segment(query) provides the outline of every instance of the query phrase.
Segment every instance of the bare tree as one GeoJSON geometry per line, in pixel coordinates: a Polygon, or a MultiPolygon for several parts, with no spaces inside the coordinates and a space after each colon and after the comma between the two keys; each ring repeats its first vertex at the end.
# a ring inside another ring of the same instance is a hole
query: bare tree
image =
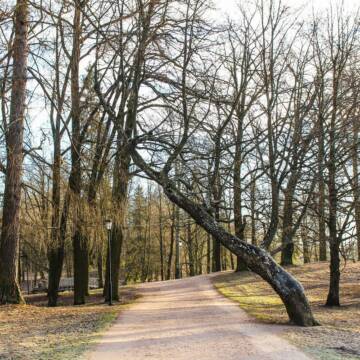
{"type": "Polygon", "coordinates": [[[12,74],[10,114],[8,123],[5,123],[5,133],[7,152],[2,226],[0,244],[0,303],[18,303],[23,301],[17,280],[17,261],[19,242],[19,229],[20,225],[19,220],[21,193],[21,179],[23,159],[23,135],[27,76],[28,36],[28,5],[27,0],[18,0],[15,7],[14,30],[15,36],[12,48],[13,69],[12,74]]]}

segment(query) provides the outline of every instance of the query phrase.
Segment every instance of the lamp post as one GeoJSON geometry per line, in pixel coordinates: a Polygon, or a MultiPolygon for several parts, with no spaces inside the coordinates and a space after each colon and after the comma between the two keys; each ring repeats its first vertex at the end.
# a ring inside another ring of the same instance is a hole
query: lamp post
{"type": "Polygon", "coordinates": [[[111,237],[112,221],[108,219],[108,220],[105,221],[105,225],[108,233],[108,271],[109,276],[108,279],[109,301],[109,305],[112,305],[112,286],[111,267],[111,237]]]}

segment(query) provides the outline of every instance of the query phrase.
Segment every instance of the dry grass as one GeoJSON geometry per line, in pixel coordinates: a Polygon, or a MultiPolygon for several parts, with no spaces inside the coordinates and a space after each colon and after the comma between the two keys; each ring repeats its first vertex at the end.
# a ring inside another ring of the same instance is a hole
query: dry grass
{"type": "MultiPolygon", "coordinates": [[[[315,316],[322,326],[313,328],[285,327],[284,334],[288,339],[311,354],[314,358],[327,360],[336,359],[360,359],[360,263],[348,263],[342,268],[341,279],[341,308],[329,308],[322,306],[325,302],[328,288],[329,268],[328,263],[315,263],[301,266],[291,267],[287,269],[302,282],[312,307],[315,316]]],[[[241,307],[261,321],[273,323],[284,324],[288,322],[286,311],[280,300],[270,287],[258,276],[248,271],[240,274],[232,273],[222,274],[214,278],[214,283],[221,293],[239,303],[241,307]]]]}
{"type": "Polygon", "coordinates": [[[134,291],[128,288],[122,291],[122,298],[121,302],[111,307],[104,303],[100,291],[91,292],[86,305],[78,306],[72,306],[72,293],[63,293],[59,300],[60,307],[52,308],[46,307],[46,295],[31,295],[26,298],[28,305],[10,305],[0,307],[0,359],[12,360],[59,359],[63,360],[76,358],[81,355],[98,336],[99,332],[115,319],[118,314],[125,306],[136,298],[134,291]]]}

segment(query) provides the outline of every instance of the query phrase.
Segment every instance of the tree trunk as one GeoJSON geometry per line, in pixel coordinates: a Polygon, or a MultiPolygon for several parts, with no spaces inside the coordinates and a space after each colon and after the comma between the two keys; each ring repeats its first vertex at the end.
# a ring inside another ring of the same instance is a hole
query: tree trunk
{"type": "MultiPolygon", "coordinates": [[[[112,300],[119,301],[120,296],[119,293],[119,286],[120,264],[120,260],[123,241],[123,227],[120,221],[115,221],[112,227],[111,234],[111,264],[112,296],[112,300]]],[[[104,293],[105,295],[105,301],[110,301],[109,290],[109,253],[107,252],[106,264],[105,281],[104,293]]]]}
{"type": "Polygon", "coordinates": [[[164,190],[169,199],[187,212],[201,226],[233,253],[241,257],[242,261],[253,271],[259,275],[273,287],[282,300],[286,308],[289,317],[291,321],[298,325],[305,326],[312,326],[318,324],[313,316],[308,302],[301,284],[274,261],[270,255],[265,251],[259,248],[244,242],[224,230],[203,208],[176,191],[170,184],[166,182],[164,190]]]}
{"type": "Polygon", "coordinates": [[[170,280],[171,276],[172,259],[173,255],[173,251],[175,239],[175,216],[176,218],[175,211],[175,206],[173,203],[172,208],[172,220],[170,232],[171,232],[170,237],[170,246],[169,253],[167,261],[167,271],[166,280],[170,280]]]}
{"type": "Polygon", "coordinates": [[[49,249],[48,254],[49,267],[48,282],[48,293],[47,291],[48,299],[48,306],[52,307],[57,305],[58,293],[61,276],[64,257],[64,249],[61,247],[49,249]]]}
{"type": "Polygon", "coordinates": [[[320,111],[318,118],[318,189],[319,193],[318,198],[318,211],[319,215],[318,219],[319,239],[319,261],[326,261],[327,259],[326,231],[325,214],[325,189],[324,172],[325,168],[324,163],[325,154],[324,135],[324,130],[323,126],[324,120],[320,111]]]}
{"type": "MultiPolygon", "coordinates": [[[[221,261],[221,243],[217,237],[213,236],[212,237],[212,272],[218,272],[222,270],[221,261]]],[[[215,214],[214,215],[216,221],[218,222],[220,219],[220,212],[219,207],[217,201],[214,207],[215,214]]],[[[218,199],[217,195],[215,198],[218,199]]],[[[215,194],[219,195],[218,193],[215,194]]]]}
{"type": "Polygon", "coordinates": [[[85,299],[88,292],[88,279],[89,275],[88,271],[89,265],[88,253],[87,244],[87,239],[84,235],[82,229],[76,229],[73,235],[74,266],[74,305],[80,305],[85,303],[85,299]]]}
{"type": "MultiPolygon", "coordinates": [[[[117,147],[117,155],[116,155],[114,168],[112,201],[114,209],[111,213],[115,214],[113,220],[113,227],[111,233],[111,269],[112,289],[113,299],[111,300],[119,301],[119,286],[120,264],[121,251],[124,239],[124,231],[126,215],[128,191],[130,157],[123,149],[121,139],[121,135],[119,135],[117,147]]],[[[109,293],[108,289],[109,285],[109,258],[107,255],[105,286],[104,291],[106,300],[109,301],[109,293]]]]}
{"type": "Polygon", "coordinates": [[[329,290],[326,302],[326,306],[340,306],[339,290],[340,278],[340,266],[339,247],[337,243],[332,243],[331,241],[330,246],[330,279],[329,290]]]}
{"type": "Polygon", "coordinates": [[[297,280],[274,261],[272,257],[264,250],[253,245],[244,242],[226,231],[218,223],[208,212],[204,207],[192,201],[178,190],[172,181],[161,173],[154,172],[145,162],[137,152],[133,149],[132,154],[134,162],[152,179],[162,186],[165,193],[171,201],[187,212],[195,221],[195,222],[219,241],[229,250],[238,256],[240,256],[250,270],[254,271],[270,284],[283,301],[289,317],[292,322],[298,325],[305,326],[313,326],[318,324],[314,318],[303,288],[297,280]]]}
{"type": "Polygon", "coordinates": [[[330,166],[329,177],[329,231],[330,253],[330,280],[328,296],[326,302],[326,306],[340,306],[339,290],[340,276],[340,260],[339,241],[337,235],[337,228],[336,224],[337,218],[337,194],[335,180],[335,167],[332,165],[328,165],[330,166]]]}
{"type": "Polygon", "coordinates": [[[163,225],[162,206],[162,195],[159,186],[159,244],[160,250],[159,248],[160,256],[160,266],[161,280],[162,282],[165,278],[164,277],[164,258],[163,239],[163,225]]]}
{"type": "Polygon", "coordinates": [[[211,236],[208,232],[207,237],[207,251],[206,255],[207,261],[207,272],[208,274],[211,273],[211,236]]]}
{"type": "MultiPolygon", "coordinates": [[[[240,115],[237,126],[236,141],[234,161],[233,184],[234,203],[233,205],[234,217],[235,235],[241,240],[245,241],[245,237],[244,235],[246,223],[243,221],[242,214],[242,191],[241,176],[242,154],[242,148],[243,128],[242,130],[243,119],[240,115]]],[[[236,272],[247,270],[246,265],[241,261],[241,257],[237,256],[236,272]]]]}
{"type": "Polygon", "coordinates": [[[268,144],[269,168],[271,187],[271,208],[270,223],[263,240],[263,247],[268,250],[277,232],[279,221],[279,193],[280,187],[279,182],[277,177],[276,164],[276,153],[274,147],[274,139],[272,119],[271,111],[271,107],[267,110],[268,144]]]}
{"type": "Polygon", "coordinates": [[[180,262],[180,211],[178,206],[176,206],[175,211],[175,279],[180,279],[181,275],[180,262]]]}
{"type": "Polygon", "coordinates": [[[195,263],[194,256],[194,248],[193,239],[191,231],[191,225],[190,220],[189,218],[186,225],[187,235],[188,254],[189,262],[189,275],[191,276],[195,276],[195,266],[194,261],[195,263]]]}
{"type": "Polygon", "coordinates": [[[283,212],[282,240],[281,263],[282,266],[293,265],[293,256],[294,250],[293,235],[293,206],[292,204],[293,200],[293,196],[295,189],[296,180],[293,174],[290,177],[288,185],[285,192],[285,196],[283,212]]]}
{"type": "Polygon", "coordinates": [[[61,277],[63,266],[65,250],[66,221],[67,221],[69,196],[68,191],[65,196],[63,212],[60,219],[60,183],[61,177],[60,173],[61,159],[60,134],[60,119],[58,117],[56,133],[54,137],[54,153],[53,174],[52,197],[52,202],[51,239],[48,251],[49,272],[48,275],[48,306],[56,306],[57,304],[59,285],[61,277]]]}
{"type": "Polygon", "coordinates": [[[218,240],[217,238],[213,237],[212,240],[213,240],[213,244],[212,248],[213,252],[212,271],[213,272],[217,272],[221,271],[221,244],[218,240]]]}
{"type": "Polygon", "coordinates": [[[311,261],[311,256],[309,246],[309,242],[306,231],[306,227],[303,225],[301,228],[301,238],[303,245],[303,254],[304,264],[312,262],[311,261]]]}
{"type": "MultiPolygon", "coordinates": [[[[215,137],[214,160],[214,168],[213,173],[210,179],[210,184],[211,194],[210,203],[212,203],[212,209],[214,218],[218,221],[220,220],[220,206],[222,194],[221,187],[219,169],[220,165],[221,151],[221,140],[223,128],[221,126],[217,132],[215,137]]],[[[213,236],[212,239],[212,272],[218,272],[222,270],[221,257],[221,243],[217,238],[213,236]]]]}
{"type": "Polygon", "coordinates": [[[98,282],[99,288],[103,288],[104,287],[103,274],[103,257],[101,249],[98,250],[97,259],[97,264],[98,278],[98,282]]]}
{"type": "Polygon", "coordinates": [[[329,132],[329,161],[327,162],[328,176],[328,192],[329,214],[328,220],[330,251],[330,278],[329,291],[326,303],[327,306],[340,306],[339,290],[340,276],[340,252],[339,248],[340,244],[337,234],[337,208],[338,206],[336,176],[336,127],[337,107],[338,79],[334,73],[333,85],[332,113],[329,132]]]}
{"type": "Polygon", "coordinates": [[[359,144],[360,118],[354,116],[353,121],[353,139],[351,153],[352,158],[353,176],[353,194],[355,206],[355,221],[356,227],[357,249],[358,261],[360,261],[360,190],[359,167],[359,156],[358,154],[359,144]]]}
{"type": "Polygon", "coordinates": [[[250,201],[251,221],[251,242],[253,245],[257,245],[256,236],[256,207],[255,209],[256,201],[256,180],[254,176],[251,181],[251,188],[250,201]]]}
{"type": "Polygon", "coordinates": [[[13,63],[12,86],[9,123],[7,125],[6,134],[7,158],[3,207],[3,214],[0,245],[0,304],[24,302],[23,300],[17,279],[17,261],[19,242],[19,230],[20,226],[19,222],[21,195],[21,184],[23,157],[23,134],[27,76],[27,59],[28,51],[27,47],[28,29],[28,7],[27,0],[18,0],[15,9],[15,37],[13,45],[13,63]]]}
{"type": "Polygon", "coordinates": [[[88,292],[88,268],[89,264],[88,255],[87,238],[84,234],[83,223],[81,187],[82,183],[81,170],[81,114],[80,100],[79,77],[80,50],[81,36],[81,4],[75,1],[75,10],[73,24],[73,42],[71,64],[71,114],[72,124],[71,155],[72,163],[71,172],[69,180],[69,185],[71,192],[71,201],[73,205],[74,215],[73,219],[74,231],[72,239],[73,245],[74,279],[74,305],[80,305],[85,303],[85,298],[88,292]]]}

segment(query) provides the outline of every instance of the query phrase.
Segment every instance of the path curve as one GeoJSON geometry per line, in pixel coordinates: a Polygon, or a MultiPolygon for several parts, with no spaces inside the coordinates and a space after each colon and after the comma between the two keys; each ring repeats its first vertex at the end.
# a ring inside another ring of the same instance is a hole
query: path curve
{"type": "Polygon", "coordinates": [[[208,276],[200,276],[181,280],[149,283],[140,285],[139,289],[142,296],[137,302],[121,313],[117,321],[104,335],[92,353],[86,357],[90,360],[140,360],[144,359],[167,360],[236,360],[283,360],[287,359],[296,360],[309,360],[310,358],[276,335],[280,327],[275,325],[265,325],[256,323],[235,303],[219,294],[213,287],[208,276]]]}

